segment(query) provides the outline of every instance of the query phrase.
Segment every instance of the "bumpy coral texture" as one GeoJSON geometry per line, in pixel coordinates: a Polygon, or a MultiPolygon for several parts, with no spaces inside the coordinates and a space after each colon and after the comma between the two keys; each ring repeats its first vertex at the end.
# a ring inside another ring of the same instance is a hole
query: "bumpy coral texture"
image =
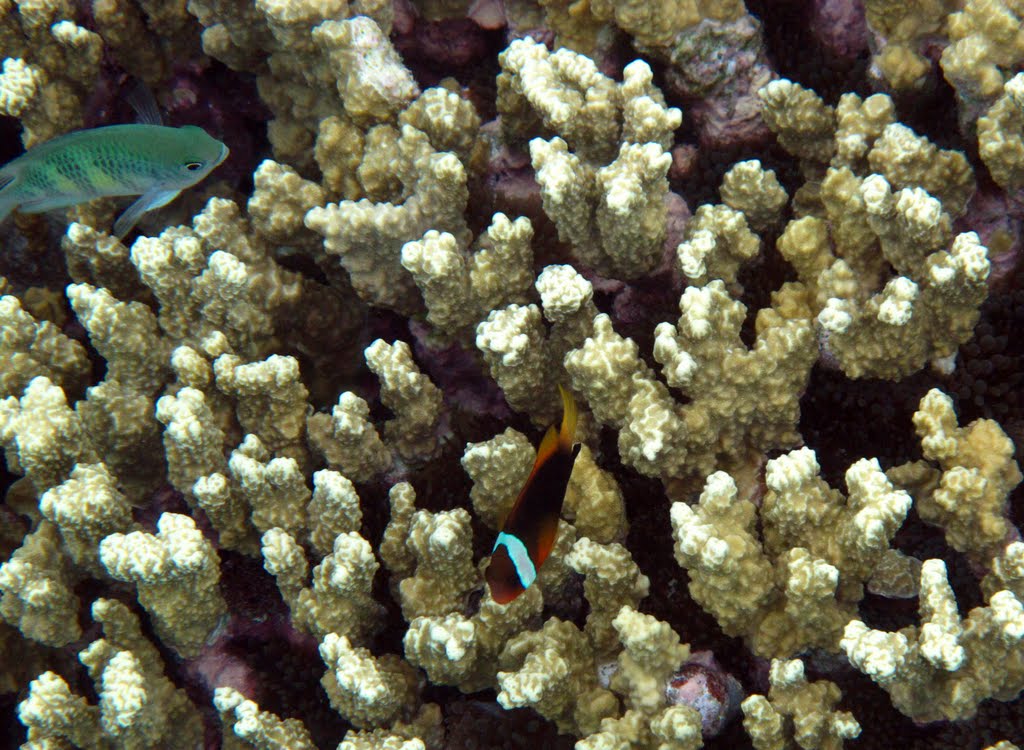
{"type": "Polygon", "coordinates": [[[135,78],[151,88],[168,125],[199,125],[232,148],[224,165],[121,241],[104,232],[117,200],[4,219],[0,237],[0,724],[11,747],[440,750],[447,747],[618,750],[1011,747],[1024,739],[1024,542],[1021,538],[1024,176],[1024,7],[1019,0],[769,3],[621,0],[254,0],[0,0],[0,115],[5,160],[73,129],[128,122],[135,78]],[[562,388],[575,403],[577,456],[563,492],[540,455],[541,527],[518,526],[526,555],[551,550],[532,585],[506,605],[492,599],[485,574],[496,537],[536,463],[543,433],[563,420],[562,388]]]}

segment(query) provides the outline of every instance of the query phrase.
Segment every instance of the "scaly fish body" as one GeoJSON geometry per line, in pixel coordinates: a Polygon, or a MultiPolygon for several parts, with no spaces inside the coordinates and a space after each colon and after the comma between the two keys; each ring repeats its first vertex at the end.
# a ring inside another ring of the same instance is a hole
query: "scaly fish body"
{"type": "Polygon", "coordinates": [[[497,537],[485,575],[492,598],[497,603],[508,604],[533,584],[541,567],[551,552],[557,533],[559,518],[567,487],[580,446],[575,441],[577,414],[575,402],[567,390],[559,386],[563,404],[563,419],[559,430],[550,427],[538,448],[533,468],[505,521],[497,537]]]}
{"type": "Polygon", "coordinates": [[[166,204],[183,190],[199,182],[226,158],[229,148],[196,126],[177,128],[146,124],[125,124],[72,132],[35,147],[0,169],[0,222],[14,209],[29,213],[36,213],[73,205],[100,197],[140,195],[140,199],[129,207],[115,225],[115,234],[123,237],[146,212],[166,204]]]}

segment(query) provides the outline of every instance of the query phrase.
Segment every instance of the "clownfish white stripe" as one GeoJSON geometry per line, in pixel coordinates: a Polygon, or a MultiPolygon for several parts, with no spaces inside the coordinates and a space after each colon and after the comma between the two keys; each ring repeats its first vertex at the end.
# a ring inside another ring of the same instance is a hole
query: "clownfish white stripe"
{"type": "Polygon", "coordinates": [[[536,568],[523,542],[518,537],[500,531],[495,541],[494,550],[500,545],[504,545],[513,564],[520,583],[524,589],[529,588],[536,579],[536,568]]]}

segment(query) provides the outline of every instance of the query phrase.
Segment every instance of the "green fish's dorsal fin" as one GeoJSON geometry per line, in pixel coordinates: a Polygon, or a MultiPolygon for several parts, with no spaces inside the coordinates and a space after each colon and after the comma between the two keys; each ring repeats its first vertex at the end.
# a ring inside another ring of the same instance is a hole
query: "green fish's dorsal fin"
{"type": "Polygon", "coordinates": [[[127,101],[136,113],[138,123],[158,126],[163,125],[162,117],[156,100],[151,90],[141,81],[135,80],[130,87],[125,96],[127,101]]]}

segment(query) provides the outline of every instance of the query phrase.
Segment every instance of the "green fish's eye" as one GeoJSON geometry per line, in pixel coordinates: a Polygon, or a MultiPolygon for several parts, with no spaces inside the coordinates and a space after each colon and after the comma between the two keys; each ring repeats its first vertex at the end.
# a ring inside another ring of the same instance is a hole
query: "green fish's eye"
{"type": "Polygon", "coordinates": [[[204,165],[200,162],[189,162],[184,165],[188,171],[195,171],[201,168],[204,165]]]}

